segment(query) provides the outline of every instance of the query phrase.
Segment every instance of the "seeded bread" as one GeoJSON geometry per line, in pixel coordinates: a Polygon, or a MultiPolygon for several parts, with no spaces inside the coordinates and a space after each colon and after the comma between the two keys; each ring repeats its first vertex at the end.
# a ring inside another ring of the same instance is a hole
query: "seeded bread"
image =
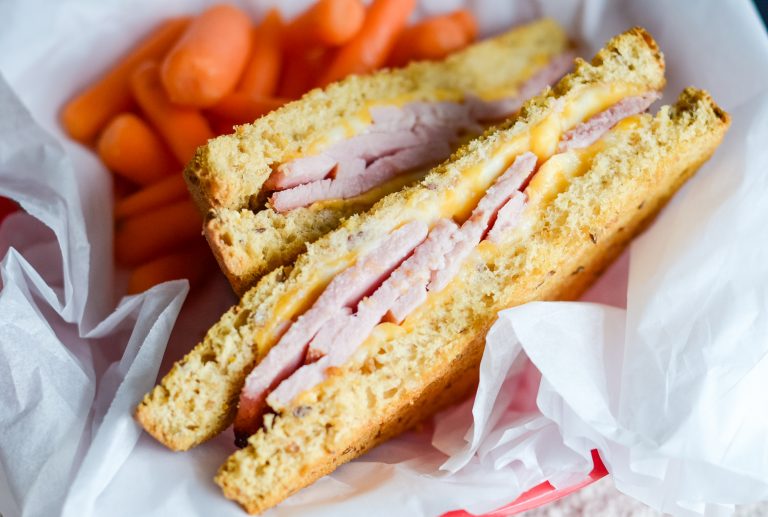
{"type": "MultiPolygon", "coordinates": [[[[215,436],[231,423],[245,376],[266,353],[271,345],[257,338],[269,322],[274,307],[286,292],[311,284],[318,265],[328,257],[336,257],[370,249],[377,240],[403,222],[406,215],[405,207],[427,207],[437,202],[442,193],[451,190],[463,170],[488,160],[490,149],[528,131],[566,101],[593,85],[613,84],[616,80],[634,84],[644,91],[657,90],[663,88],[663,58],[653,40],[642,29],[635,29],[610,41],[605,49],[598,53],[591,64],[577,59],[575,71],[561,80],[555,88],[527,102],[516,118],[464,146],[447,162],[435,168],[421,183],[385,197],[364,215],[353,215],[339,228],[310,245],[293,266],[278,268],[266,276],[244,295],[240,303],[225,313],[220,321],[210,329],[201,343],[182,359],[144,399],[137,409],[137,418],[144,428],[158,440],[174,450],[184,450],[215,436]]],[[[591,274],[587,272],[575,276],[580,279],[591,274]]],[[[594,194],[588,194],[585,199],[593,199],[594,194]]],[[[536,266],[534,260],[525,267],[536,266]]]]}
{"type": "MultiPolygon", "coordinates": [[[[239,127],[234,134],[216,138],[200,148],[184,174],[194,199],[206,218],[204,233],[223,271],[238,294],[242,294],[262,276],[278,266],[288,264],[306,249],[306,245],[337,226],[343,218],[369,208],[381,197],[403,186],[404,182],[396,182],[383,191],[333,203],[323,203],[281,214],[263,204],[265,196],[261,191],[262,185],[274,167],[290,159],[316,152],[330,143],[321,141],[359,117],[371,102],[386,104],[404,99],[430,101],[461,96],[465,93],[492,98],[510,94],[552,58],[566,50],[567,36],[553,20],[545,19],[512,30],[502,35],[474,45],[439,62],[419,62],[402,69],[384,70],[369,76],[352,76],[323,90],[317,89],[251,124],[239,127]]],[[[426,171],[419,175],[402,178],[411,182],[422,178],[426,171]]]]}

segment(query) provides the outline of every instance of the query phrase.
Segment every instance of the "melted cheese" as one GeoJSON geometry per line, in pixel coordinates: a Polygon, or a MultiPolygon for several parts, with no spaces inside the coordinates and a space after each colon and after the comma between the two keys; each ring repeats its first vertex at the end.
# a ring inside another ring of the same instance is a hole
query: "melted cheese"
{"type": "Polygon", "coordinates": [[[391,193],[399,190],[405,186],[415,182],[424,177],[427,171],[423,170],[418,170],[413,172],[401,174],[390,180],[362,194],[346,199],[336,199],[319,201],[311,205],[311,210],[320,210],[328,208],[338,208],[342,205],[348,203],[358,203],[372,205],[378,200],[391,193]]]}
{"type": "Polygon", "coordinates": [[[295,285],[281,296],[273,307],[271,316],[262,327],[255,332],[255,342],[260,350],[267,350],[276,343],[284,329],[284,323],[291,321],[299,315],[307,311],[334,277],[342,271],[354,264],[357,256],[355,253],[349,253],[343,256],[328,260],[314,268],[309,276],[301,284],[295,285]]]}
{"type": "Polygon", "coordinates": [[[520,87],[530,80],[541,69],[550,63],[555,56],[551,54],[541,54],[532,58],[519,75],[521,79],[513,86],[504,85],[484,90],[475,94],[476,96],[485,101],[491,102],[519,95],[520,87]]]}

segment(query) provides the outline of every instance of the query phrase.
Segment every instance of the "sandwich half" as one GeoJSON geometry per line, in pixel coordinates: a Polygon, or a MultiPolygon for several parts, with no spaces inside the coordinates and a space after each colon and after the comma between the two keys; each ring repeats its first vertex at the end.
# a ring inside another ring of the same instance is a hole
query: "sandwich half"
{"type": "Polygon", "coordinates": [[[656,43],[644,29],[635,28],[612,39],[589,63],[577,59],[574,72],[526,103],[515,118],[465,145],[418,183],[382,199],[367,212],[347,218],[340,227],[312,243],[291,267],[279,267],[259,281],[137,406],[137,418],[147,431],[170,448],[185,449],[220,432],[233,422],[242,449],[228,458],[215,479],[226,495],[252,513],[260,513],[339,466],[472,392],[476,385],[485,336],[500,310],[534,300],[576,299],[639,231],[649,223],[674,192],[712,155],[728,128],[729,118],[704,91],[686,88],[674,105],[661,107],[654,116],[645,112],[664,86],[664,61],[656,43]]]}
{"type": "Polygon", "coordinates": [[[566,35],[554,21],[546,19],[517,28],[499,36],[474,45],[439,62],[418,62],[401,69],[384,70],[369,76],[352,76],[323,90],[318,89],[248,125],[237,128],[236,133],[215,139],[200,148],[184,174],[199,209],[206,215],[204,233],[222,269],[236,292],[240,295],[273,268],[290,263],[306,249],[306,244],[337,227],[343,218],[367,209],[382,197],[422,178],[430,167],[446,159],[468,136],[477,136],[488,124],[508,118],[529,98],[564,75],[573,63],[566,35]]]}

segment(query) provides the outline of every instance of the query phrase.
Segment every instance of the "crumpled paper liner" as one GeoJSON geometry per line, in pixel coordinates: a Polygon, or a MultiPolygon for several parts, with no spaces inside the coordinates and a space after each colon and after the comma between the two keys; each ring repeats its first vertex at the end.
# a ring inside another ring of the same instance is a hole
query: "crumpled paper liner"
{"type": "MultiPolygon", "coordinates": [[[[486,33],[498,32],[513,23],[548,14],[560,21],[589,56],[613,35],[637,24],[646,27],[659,42],[667,61],[667,102],[689,83],[707,89],[733,117],[733,128],[711,162],[681,191],[653,225],[588,295],[589,303],[534,303],[504,311],[488,336],[478,396],[439,415],[432,424],[394,439],[288,499],[270,515],[433,515],[460,508],[479,513],[497,508],[544,479],[562,487],[579,480],[592,468],[589,450],[599,449],[618,489],[662,511],[683,515],[725,515],[731,504],[768,499],[767,415],[768,399],[768,202],[768,40],[751,4],[710,0],[691,4],[651,1],[510,2],[469,1],[486,33]]],[[[113,269],[110,177],[91,152],[65,138],[55,120],[59,107],[158,20],[171,15],[197,11],[209,2],[129,0],[109,2],[21,0],[0,5],[0,194],[18,200],[29,214],[13,214],[0,228],[0,490],[2,515],[242,515],[240,508],[223,498],[210,479],[233,447],[228,434],[183,455],[167,451],[140,431],[130,415],[136,402],[153,385],[159,368],[166,370],[234,300],[221,276],[188,300],[186,281],[166,283],[138,296],[117,300],[124,277],[113,269]]],[[[420,3],[418,15],[453,9],[464,1],[420,3]]],[[[267,10],[267,2],[242,2],[255,16],[267,10]]],[[[286,12],[299,10],[309,2],[287,2],[286,12]]]]}

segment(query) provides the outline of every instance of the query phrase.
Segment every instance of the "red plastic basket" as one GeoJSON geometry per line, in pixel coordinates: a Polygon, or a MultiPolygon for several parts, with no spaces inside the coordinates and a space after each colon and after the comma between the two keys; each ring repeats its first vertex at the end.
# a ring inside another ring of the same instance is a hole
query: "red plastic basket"
{"type": "Polygon", "coordinates": [[[13,201],[4,197],[0,197],[0,224],[5,218],[5,217],[14,212],[19,208],[17,204],[13,201]]]}
{"type": "MultiPolygon", "coordinates": [[[[592,455],[594,467],[591,473],[582,481],[570,486],[556,489],[548,481],[538,485],[524,493],[513,502],[492,512],[485,514],[481,517],[505,517],[517,514],[543,505],[567,496],[604,477],[608,473],[601,459],[597,450],[592,450],[592,455]]],[[[442,517],[473,517],[473,515],[461,510],[444,513],[442,517]]]]}

